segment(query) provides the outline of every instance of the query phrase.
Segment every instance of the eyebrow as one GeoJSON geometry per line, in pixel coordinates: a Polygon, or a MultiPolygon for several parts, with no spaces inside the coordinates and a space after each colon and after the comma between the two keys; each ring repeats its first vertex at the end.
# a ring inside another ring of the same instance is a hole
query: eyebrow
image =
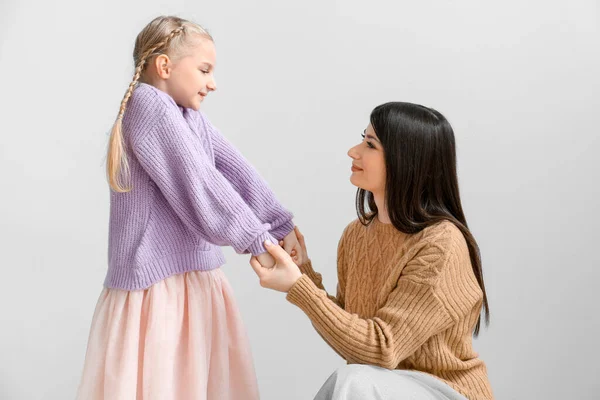
{"type": "Polygon", "coordinates": [[[369,134],[368,135],[365,128],[364,133],[366,137],[366,138],[374,140],[380,143],[379,139],[369,134]]]}

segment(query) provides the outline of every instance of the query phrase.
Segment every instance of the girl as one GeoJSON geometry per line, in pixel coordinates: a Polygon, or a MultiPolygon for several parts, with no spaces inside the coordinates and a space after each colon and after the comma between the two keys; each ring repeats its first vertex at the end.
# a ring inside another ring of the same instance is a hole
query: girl
{"type": "MultiPolygon", "coordinates": [[[[479,332],[482,307],[488,320],[489,311],[478,246],[467,226],[459,195],[454,135],[451,126],[439,112],[423,106],[407,103],[386,103],[374,109],[361,143],[348,151],[352,161],[351,182],[358,187],[356,203],[359,218],[346,227],[338,246],[338,285],[336,297],[324,292],[320,274],[314,271],[309,260],[299,268],[287,254],[276,246],[266,246],[277,262],[274,269],[264,270],[256,257],[250,260],[264,287],[287,292],[287,299],[305,312],[320,335],[349,364],[337,370],[325,383],[316,396],[316,400],[401,399],[493,399],[485,365],[472,348],[472,335],[479,332]]],[[[307,259],[303,236],[296,230],[302,250],[307,259]]]]}
{"type": "Polygon", "coordinates": [[[94,314],[83,373],[78,393],[78,399],[257,399],[259,395],[249,344],[230,286],[220,268],[225,261],[219,246],[230,245],[239,253],[251,253],[268,267],[275,262],[264,249],[263,241],[283,240],[288,251],[299,250],[290,213],[282,206],[257,172],[198,109],[208,94],[217,89],[214,78],[215,50],[211,36],[200,25],[175,17],[157,17],[137,35],[134,51],[135,74],[123,100],[109,143],[107,170],[110,186],[109,263],[105,283],[94,314]]]}

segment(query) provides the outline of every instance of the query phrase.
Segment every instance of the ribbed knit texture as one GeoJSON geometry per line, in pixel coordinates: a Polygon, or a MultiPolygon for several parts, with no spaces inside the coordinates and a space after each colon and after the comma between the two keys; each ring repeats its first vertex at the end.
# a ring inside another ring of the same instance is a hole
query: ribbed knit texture
{"type": "Polygon", "coordinates": [[[460,230],[452,223],[442,222],[413,235],[406,236],[398,231],[390,224],[383,224],[376,219],[365,228],[357,219],[346,228],[338,246],[338,284],[336,297],[325,293],[320,273],[314,272],[310,260],[301,267],[303,274],[287,294],[287,299],[305,312],[318,332],[331,347],[349,363],[374,365],[390,369],[409,369],[422,371],[436,376],[470,399],[493,399],[493,394],[488,380],[486,367],[472,347],[472,333],[481,309],[483,296],[472,270],[467,244],[460,230]]]}
{"type": "Polygon", "coordinates": [[[139,83],[129,100],[123,121],[123,128],[131,174],[132,191],[127,193],[111,192],[109,233],[108,268],[104,286],[129,290],[144,289],[171,275],[194,270],[211,270],[224,264],[224,257],[219,246],[232,246],[237,253],[250,253],[257,255],[265,252],[263,242],[268,239],[275,243],[293,230],[292,214],[280,204],[264,180],[239,152],[229,143],[201,112],[179,107],[169,95],[148,84],[139,83]]]}

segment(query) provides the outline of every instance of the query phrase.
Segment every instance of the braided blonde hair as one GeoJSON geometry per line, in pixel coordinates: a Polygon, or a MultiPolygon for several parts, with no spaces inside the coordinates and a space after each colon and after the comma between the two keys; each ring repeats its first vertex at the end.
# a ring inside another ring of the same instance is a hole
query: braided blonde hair
{"type": "Polygon", "coordinates": [[[174,61],[185,54],[185,50],[196,43],[189,39],[205,38],[213,40],[209,33],[198,24],[173,16],[160,16],[151,21],[138,35],[136,39],[133,55],[135,70],[133,78],[122,100],[117,118],[112,128],[108,146],[107,159],[107,174],[110,188],[117,192],[128,192],[132,189],[129,185],[129,165],[125,149],[125,144],[122,129],[122,122],[127,103],[140,79],[153,58],[163,54],[168,55],[174,61]]]}

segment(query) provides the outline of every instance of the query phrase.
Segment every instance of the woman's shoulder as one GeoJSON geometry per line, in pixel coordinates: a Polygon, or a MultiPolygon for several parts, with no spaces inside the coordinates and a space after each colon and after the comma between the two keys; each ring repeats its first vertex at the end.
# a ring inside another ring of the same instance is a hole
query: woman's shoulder
{"type": "Polygon", "coordinates": [[[412,249],[415,254],[424,250],[428,253],[436,253],[440,255],[448,255],[453,254],[461,257],[469,254],[467,243],[463,233],[457,225],[450,221],[446,220],[436,223],[424,229],[420,232],[413,235],[413,239],[412,249]]]}
{"type": "Polygon", "coordinates": [[[470,263],[469,252],[466,242],[460,229],[453,223],[449,221],[443,221],[434,224],[413,235],[412,242],[406,251],[406,264],[403,270],[403,276],[408,277],[414,281],[422,283],[435,283],[442,272],[457,268],[465,268],[470,263]]]}
{"type": "Polygon", "coordinates": [[[462,238],[464,239],[461,230],[452,222],[447,220],[443,220],[423,229],[422,234],[421,240],[428,241],[443,241],[456,240],[462,238]]]}
{"type": "MultiPolygon", "coordinates": [[[[462,232],[453,222],[447,220],[443,220],[425,228],[419,232],[411,235],[415,242],[421,242],[425,243],[430,242],[434,242],[464,239],[462,232]]],[[[368,232],[371,224],[377,225],[377,220],[370,223],[363,224],[359,218],[357,218],[348,223],[344,230],[342,236],[353,235],[368,232]]]]}

